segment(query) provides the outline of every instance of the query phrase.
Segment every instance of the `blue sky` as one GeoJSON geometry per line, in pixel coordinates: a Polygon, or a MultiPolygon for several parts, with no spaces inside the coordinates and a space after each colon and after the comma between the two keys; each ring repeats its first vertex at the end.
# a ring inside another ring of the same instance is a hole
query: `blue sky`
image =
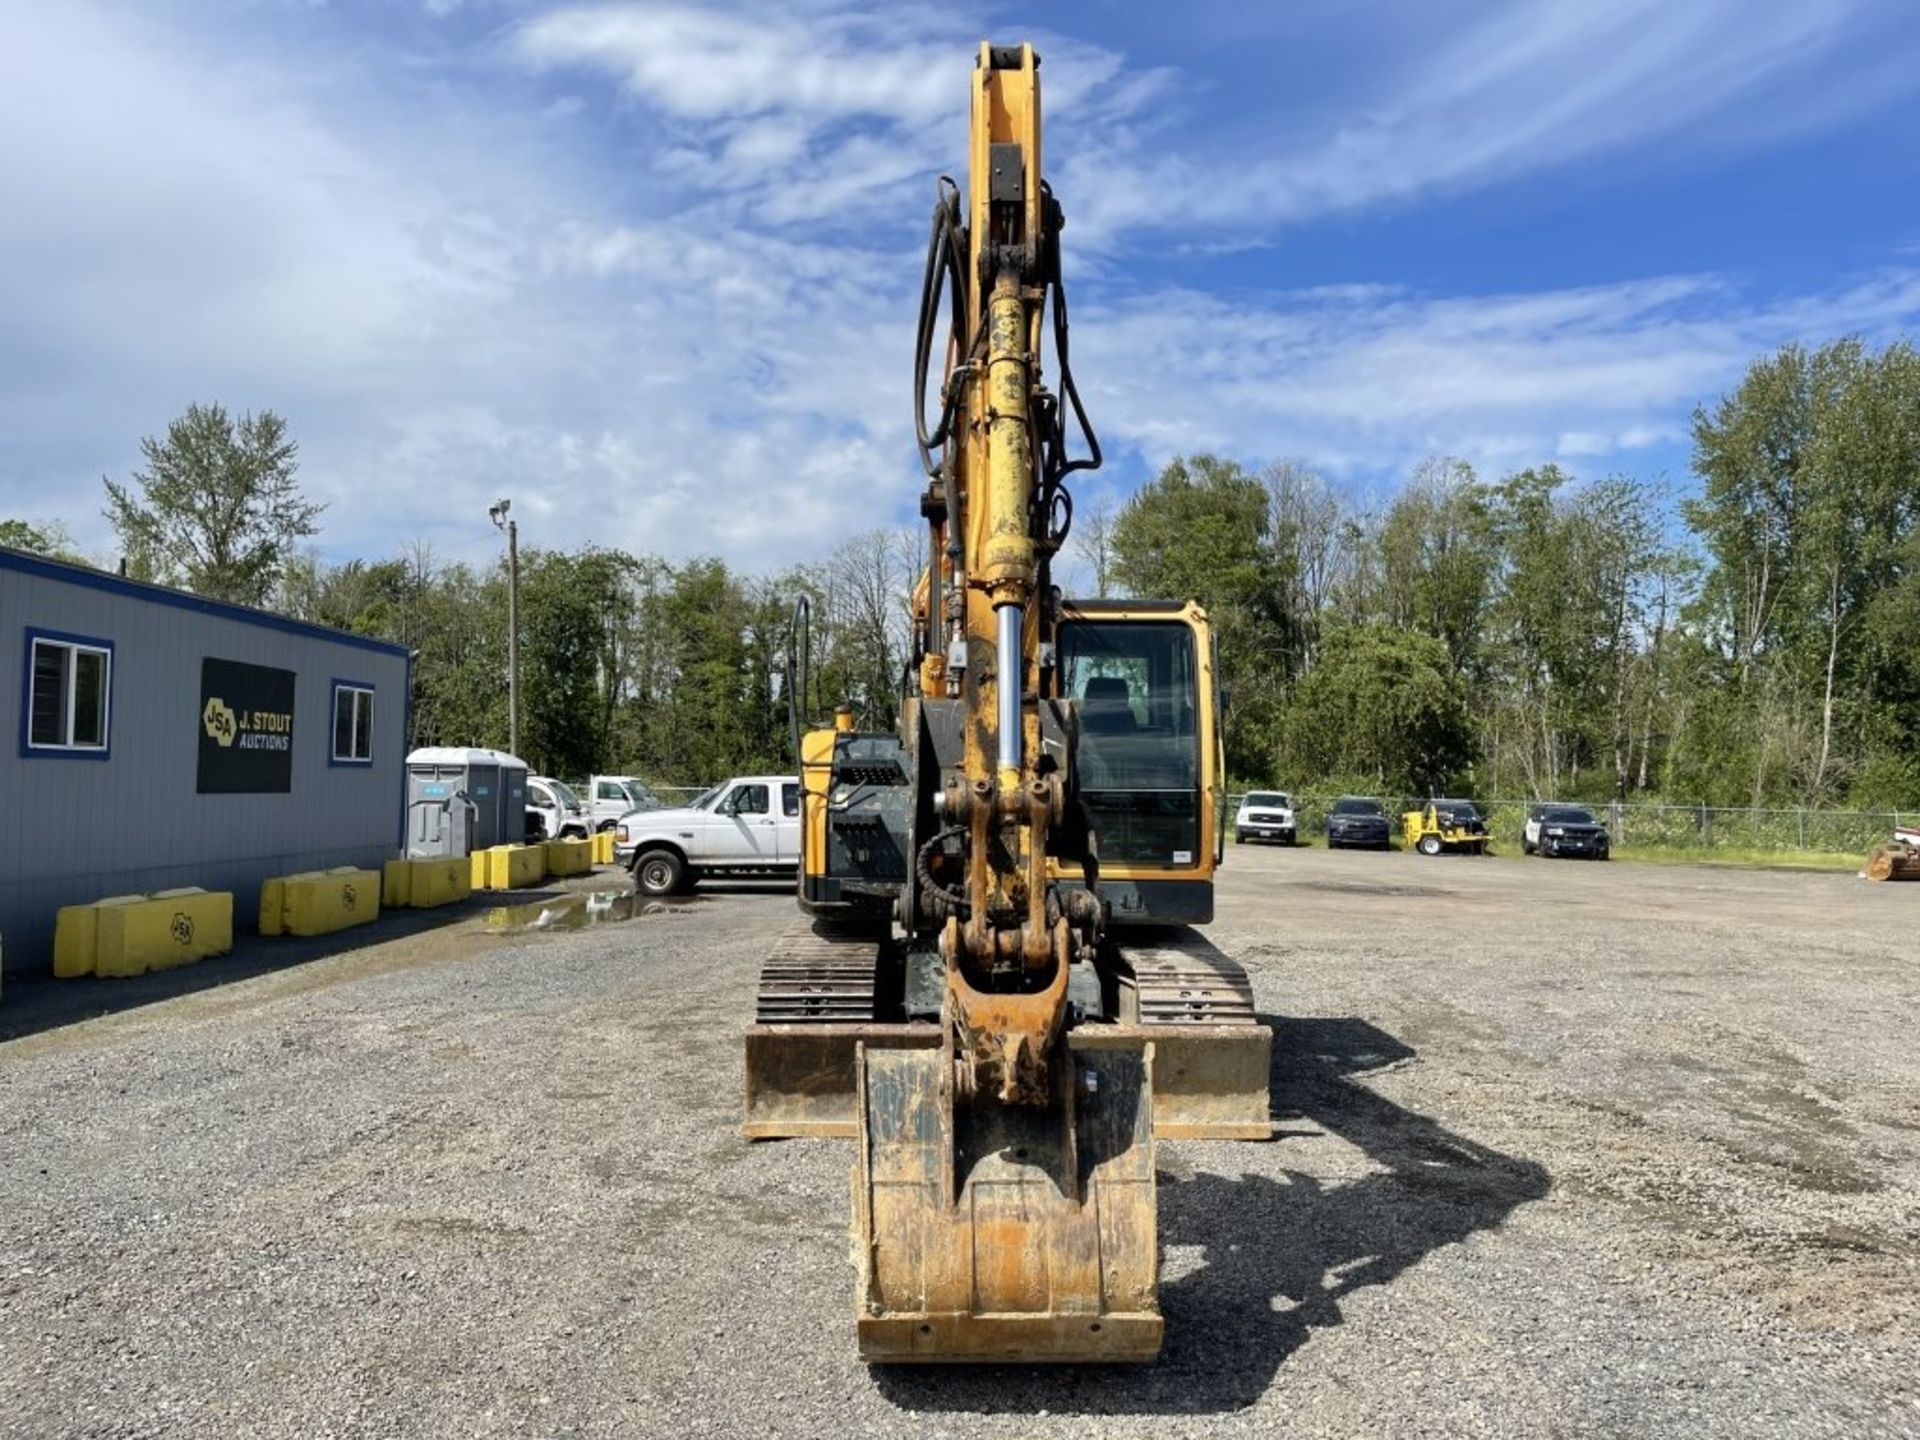
{"type": "Polygon", "coordinates": [[[109,554],[98,480],[136,465],[138,443],[194,399],[283,412],[301,443],[304,481],[329,506],[319,547],[328,558],[390,554],[423,539],[444,559],[484,561],[496,548],[485,507],[511,494],[527,543],[724,555],[754,569],[823,555],[844,531],[909,519],[917,490],[907,397],[914,298],[934,173],[962,164],[968,75],[978,40],[1032,38],[1044,57],[1048,170],[1064,206],[1077,375],[1111,458],[1094,495],[1120,499],[1176,452],[1306,461],[1364,500],[1386,497],[1425,454],[1460,454],[1491,475],[1539,461],[1685,481],[1687,416],[1733,383],[1747,360],[1786,341],[1909,333],[1920,319],[1919,8],[1903,3],[1338,3],[1043,6],[527,4],[490,0],[0,4],[0,513],[65,522],[89,550],[109,554]]]}

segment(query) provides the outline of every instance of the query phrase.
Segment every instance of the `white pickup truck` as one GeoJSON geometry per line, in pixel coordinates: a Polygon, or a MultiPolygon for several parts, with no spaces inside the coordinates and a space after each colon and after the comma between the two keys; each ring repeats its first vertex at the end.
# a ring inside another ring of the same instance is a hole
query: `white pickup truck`
{"type": "Polygon", "coordinates": [[[620,819],[615,829],[615,855],[633,871],[637,888],[646,895],[659,896],[682,892],[707,877],[795,877],[800,859],[801,790],[797,778],[790,774],[737,777],[712,788],[685,807],[631,811],[620,819]]]}
{"type": "Polygon", "coordinates": [[[529,839],[535,838],[536,827],[540,839],[585,838],[590,830],[588,815],[574,791],[563,782],[549,776],[528,776],[526,793],[527,830],[529,839]]]}
{"type": "Polygon", "coordinates": [[[594,831],[613,830],[620,818],[635,810],[650,810],[660,808],[661,802],[637,777],[626,775],[592,775],[579,791],[594,831]]]}

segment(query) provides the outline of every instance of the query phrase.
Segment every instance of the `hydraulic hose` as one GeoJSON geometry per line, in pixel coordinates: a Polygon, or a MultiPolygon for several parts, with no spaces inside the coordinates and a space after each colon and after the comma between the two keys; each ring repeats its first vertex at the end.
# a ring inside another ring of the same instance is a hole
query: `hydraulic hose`
{"type": "Polygon", "coordinates": [[[926,391],[942,301],[947,301],[949,347],[959,348],[966,326],[966,305],[964,239],[958,186],[950,177],[941,176],[932,220],[917,324],[914,378],[916,440],[923,469],[930,478],[942,478],[941,452],[949,439],[960,396],[960,387],[944,377],[939,418],[930,428],[926,419],[926,391]]]}
{"type": "Polygon", "coordinates": [[[921,892],[941,901],[946,912],[964,922],[971,917],[971,903],[963,891],[945,885],[933,875],[930,862],[934,851],[948,839],[967,834],[964,826],[950,826],[938,831],[916,851],[915,873],[921,892]]]}

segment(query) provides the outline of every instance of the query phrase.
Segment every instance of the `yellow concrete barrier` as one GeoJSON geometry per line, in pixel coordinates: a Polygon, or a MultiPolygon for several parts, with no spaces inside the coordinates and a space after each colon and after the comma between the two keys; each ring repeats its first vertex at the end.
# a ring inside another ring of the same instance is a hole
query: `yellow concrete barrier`
{"type": "Polygon", "coordinates": [[[468,899],[472,892],[471,868],[465,859],[455,857],[442,859],[419,859],[409,862],[411,872],[409,904],[415,908],[430,908],[468,899]]]}
{"type": "Polygon", "coordinates": [[[144,900],[94,907],[96,939],[94,973],[102,976],[125,977],[184,964],[228,952],[232,947],[232,892],[208,892],[193,887],[159,892],[144,900]]]}
{"type": "Polygon", "coordinates": [[[262,934],[288,933],[303,936],[326,934],[374,921],[379,915],[382,880],[380,872],[338,866],[332,870],[307,872],[268,880],[262,886],[260,929],[262,934]]]}
{"type": "Polygon", "coordinates": [[[62,907],[57,911],[55,932],[54,973],[57,978],[74,978],[95,973],[98,942],[97,912],[100,908],[145,902],[145,895],[125,895],[104,898],[88,904],[62,907]]]}
{"type": "Polygon", "coordinates": [[[545,866],[548,873],[555,877],[562,877],[589,874],[593,865],[593,842],[589,839],[560,839],[545,842],[545,866]]]}
{"type": "Polygon", "coordinates": [[[526,887],[540,883],[545,877],[545,845],[515,845],[509,844],[474,852],[472,856],[472,888],[501,890],[526,887]]]}
{"type": "Polygon", "coordinates": [[[382,905],[386,908],[431,908],[468,899],[477,880],[485,888],[485,851],[470,857],[403,858],[385,862],[382,877],[382,905]]]}
{"type": "Polygon", "coordinates": [[[616,859],[614,851],[616,836],[613,830],[596,831],[591,838],[593,850],[592,860],[595,865],[615,864],[616,859]]]}

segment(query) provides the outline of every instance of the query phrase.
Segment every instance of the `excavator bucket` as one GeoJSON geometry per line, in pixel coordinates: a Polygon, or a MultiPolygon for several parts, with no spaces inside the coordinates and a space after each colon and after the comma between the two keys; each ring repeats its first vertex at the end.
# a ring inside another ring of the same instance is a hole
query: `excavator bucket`
{"type": "Polygon", "coordinates": [[[854,1174],[852,1239],[859,1273],[857,1324],[861,1355],[868,1362],[1083,1362],[1152,1360],[1160,1349],[1163,1321],[1158,1311],[1152,1081],[1155,1046],[1138,1035],[1087,1028],[1072,1033],[1061,1057],[1060,1104],[1012,1107],[982,1099],[955,1104],[953,1049],[859,1047],[856,1057],[858,1153],[854,1174]]]}

